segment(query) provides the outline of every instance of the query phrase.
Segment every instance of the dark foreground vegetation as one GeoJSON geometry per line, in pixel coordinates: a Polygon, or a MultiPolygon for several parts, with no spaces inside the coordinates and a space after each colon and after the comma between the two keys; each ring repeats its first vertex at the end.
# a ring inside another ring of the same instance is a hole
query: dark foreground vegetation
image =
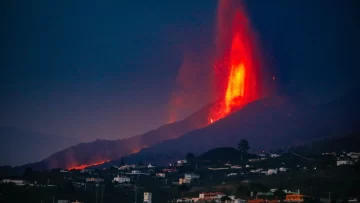
{"type": "MultiPolygon", "coordinates": [[[[201,192],[221,192],[227,195],[234,195],[243,199],[252,199],[251,194],[267,193],[271,189],[275,188],[280,189],[274,195],[263,198],[270,199],[274,198],[282,200],[286,196],[281,190],[299,191],[306,196],[306,202],[318,202],[322,199],[330,197],[332,202],[340,201],[346,201],[351,198],[360,198],[360,160],[351,165],[337,166],[337,156],[322,154],[326,151],[345,155],[344,151],[354,151],[359,140],[358,133],[345,137],[317,141],[310,145],[274,150],[274,152],[282,156],[274,158],[268,158],[260,161],[250,162],[251,159],[260,159],[259,155],[247,153],[251,145],[245,140],[241,141],[237,149],[227,147],[214,149],[198,156],[191,153],[186,155],[187,164],[168,167],[158,167],[150,169],[143,163],[138,164],[137,168],[150,174],[148,175],[131,175],[131,182],[120,184],[112,182],[114,177],[131,171],[121,171],[115,167],[94,169],[91,173],[83,173],[77,170],[62,172],[58,169],[43,171],[34,171],[29,167],[22,175],[17,177],[6,176],[2,178],[26,180],[29,184],[22,186],[18,186],[13,183],[0,183],[0,203],[49,202],[60,200],[80,201],[85,203],[96,202],[102,202],[106,203],[117,202],[136,202],[142,202],[144,192],[152,192],[153,202],[168,202],[183,197],[196,197],[201,192]],[[179,179],[183,177],[185,173],[197,173],[201,178],[186,185],[178,185],[179,179]],[[286,168],[287,172],[280,172],[274,175],[266,175],[259,173],[254,173],[253,170],[262,169],[266,170],[281,167],[286,168]],[[165,168],[176,168],[177,172],[167,173],[165,178],[160,178],[155,176],[165,168]],[[104,180],[97,183],[84,181],[89,177],[96,177],[104,180]],[[241,166],[241,168],[232,168],[230,166],[241,166]]],[[[122,160],[120,165],[124,165],[126,161],[122,160]]],[[[3,170],[11,170],[11,168],[3,168],[3,170]]]]}

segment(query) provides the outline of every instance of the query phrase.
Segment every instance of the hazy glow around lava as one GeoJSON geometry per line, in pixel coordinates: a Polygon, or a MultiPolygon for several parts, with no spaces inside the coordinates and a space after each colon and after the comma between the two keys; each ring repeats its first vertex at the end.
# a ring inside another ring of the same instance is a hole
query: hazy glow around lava
{"type": "Polygon", "coordinates": [[[236,1],[228,0],[230,1],[219,1],[218,12],[217,39],[217,59],[215,68],[216,76],[215,81],[217,98],[220,98],[218,104],[212,108],[209,117],[209,122],[212,123],[226,116],[235,110],[239,109],[245,105],[259,98],[258,80],[259,78],[260,59],[258,55],[253,31],[252,31],[243,6],[236,1]]]}

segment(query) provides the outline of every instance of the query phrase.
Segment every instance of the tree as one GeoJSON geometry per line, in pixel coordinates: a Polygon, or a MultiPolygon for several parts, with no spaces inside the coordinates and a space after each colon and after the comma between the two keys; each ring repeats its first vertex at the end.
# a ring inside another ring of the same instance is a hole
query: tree
{"type": "Polygon", "coordinates": [[[281,200],[285,199],[286,194],[282,189],[278,189],[274,192],[274,196],[275,195],[277,199],[281,199],[281,200]]]}
{"type": "Polygon", "coordinates": [[[34,176],[33,171],[31,167],[27,167],[29,168],[26,168],[23,174],[24,179],[29,180],[31,180],[32,182],[33,178],[33,174],[34,176]]]}
{"type": "Polygon", "coordinates": [[[142,161],[139,161],[138,164],[138,166],[143,166],[144,165],[142,161]]]}
{"type": "Polygon", "coordinates": [[[256,192],[256,193],[259,192],[268,192],[269,190],[270,189],[266,186],[260,183],[253,182],[249,184],[250,190],[256,192]]]}
{"type": "Polygon", "coordinates": [[[195,157],[195,155],[194,154],[189,152],[189,154],[188,152],[185,158],[189,163],[192,163],[194,161],[195,157]]]}
{"type": "Polygon", "coordinates": [[[110,193],[113,193],[115,190],[114,184],[110,181],[106,183],[105,186],[105,190],[110,193]]]}
{"type": "Polygon", "coordinates": [[[278,154],[283,154],[284,152],[285,151],[281,148],[279,148],[274,152],[278,154]]]}
{"type": "Polygon", "coordinates": [[[122,157],[120,161],[120,166],[124,166],[125,165],[125,161],[123,157],[122,157]]]}
{"type": "Polygon", "coordinates": [[[227,196],[222,196],[220,200],[222,201],[220,202],[225,202],[233,200],[229,197],[227,196]]]}
{"type": "Polygon", "coordinates": [[[178,187],[179,192],[181,192],[182,197],[183,195],[183,193],[188,191],[191,189],[187,186],[188,185],[182,184],[178,187]]]}
{"type": "Polygon", "coordinates": [[[68,181],[64,183],[64,192],[67,194],[73,194],[75,190],[75,189],[71,181],[68,181]]]}
{"type": "Polygon", "coordinates": [[[249,143],[246,139],[241,139],[238,145],[238,150],[243,153],[247,153],[250,148],[249,143]]]}
{"type": "Polygon", "coordinates": [[[240,185],[236,188],[235,195],[239,197],[240,196],[248,196],[250,193],[249,188],[247,186],[243,185],[240,185]]]}

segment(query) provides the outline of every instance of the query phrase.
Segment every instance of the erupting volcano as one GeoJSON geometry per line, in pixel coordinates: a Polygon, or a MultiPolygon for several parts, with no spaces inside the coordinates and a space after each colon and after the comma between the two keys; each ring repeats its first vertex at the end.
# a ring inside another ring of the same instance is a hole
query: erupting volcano
{"type": "Polygon", "coordinates": [[[268,79],[261,64],[262,58],[255,39],[255,34],[252,30],[244,8],[237,0],[220,0],[217,12],[216,43],[216,47],[208,46],[206,50],[200,49],[184,54],[184,59],[180,68],[176,83],[176,89],[171,99],[171,122],[156,129],[137,136],[119,140],[100,140],[71,147],[44,159],[40,167],[55,168],[62,167],[80,169],[104,163],[104,160],[115,160],[119,158],[140,152],[145,148],[150,148],[167,140],[177,139],[192,131],[205,127],[214,122],[231,114],[252,102],[264,98],[264,88],[268,89],[268,83],[263,80],[268,79]],[[195,106],[203,106],[199,109],[183,119],[175,118],[195,106]],[[204,106],[209,100],[215,101],[204,106]],[[94,161],[89,161],[92,157],[94,161]]]}
{"type": "Polygon", "coordinates": [[[244,7],[237,2],[228,0],[230,1],[219,1],[217,29],[217,59],[215,65],[215,83],[216,97],[220,99],[212,109],[208,118],[210,123],[214,122],[241,108],[247,104],[258,99],[260,95],[258,86],[260,62],[260,58],[257,51],[255,38],[250,26],[244,7]]]}

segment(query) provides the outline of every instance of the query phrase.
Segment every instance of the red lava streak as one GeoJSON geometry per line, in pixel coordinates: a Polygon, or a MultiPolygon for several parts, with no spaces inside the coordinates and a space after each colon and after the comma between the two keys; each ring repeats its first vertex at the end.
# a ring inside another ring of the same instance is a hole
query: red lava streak
{"type": "Polygon", "coordinates": [[[74,170],[72,169],[79,170],[80,170],[93,166],[104,164],[104,163],[110,161],[108,160],[104,160],[106,161],[101,161],[90,164],[83,164],[78,166],[70,167],[69,170],[74,170]]]}
{"type": "Polygon", "coordinates": [[[259,98],[258,80],[258,76],[260,65],[260,58],[258,56],[254,34],[250,27],[249,21],[242,5],[238,4],[238,1],[230,1],[219,1],[218,13],[217,38],[217,58],[215,66],[215,71],[216,77],[215,81],[217,98],[220,98],[216,106],[213,107],[208,118],[210,123],[214,122],[241,108],[245,105],[259,98]]]}

